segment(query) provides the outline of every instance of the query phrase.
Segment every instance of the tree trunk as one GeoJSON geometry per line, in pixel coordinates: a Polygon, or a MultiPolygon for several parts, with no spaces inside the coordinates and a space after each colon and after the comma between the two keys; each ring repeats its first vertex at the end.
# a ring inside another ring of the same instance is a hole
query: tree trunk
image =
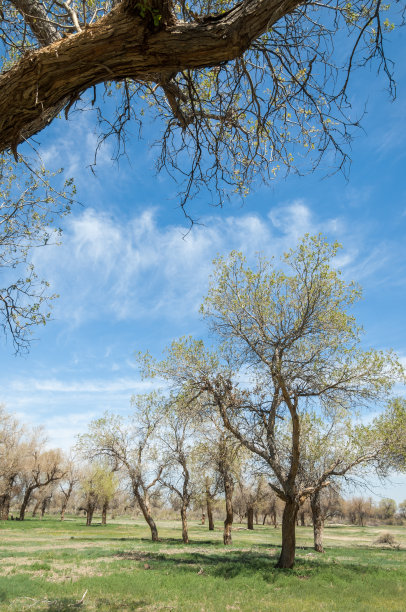
{"type": "Polygon", "coordinates": [[[61,521],[64,521],[65,513],[68,503],[72,493],[73,487],[73,483],[69,483],[69,487],[67,492],[62,491],[64,496],[61,511],[61,521]]]}
{"type": "Polygon", "coordinates": [[[202,512],[201,520],[201,524],[204,525],[205,525],[205,518],[206,520],[205,514],[206,513],[202,512]]]}
{"type": "Polygon", "coordinates": [[[226,508],[226,518],[224,522],[224,528],[223,541],[226,546],[232,543],[232,537],[231,532],[233,520],[233,509],[232,505],[233,485],[232,479],[227,475],[224,481],[226,508]]]}
{"type": "Polygon", "coordinates": [[[255,524],[258,525],[259,523],[259,518],[258,511],[255,511],[254,515],[255,517],[255,524]]]}
{"type": "Polygon", "coordinates": [[[311,496],[310,501],[311,505],[313,526],[314,536],[314,548],[317,552],[324,553],[323,543],[323,539],[324,521],[322,514],[320,491],[317,491],[311,496]]]}
{"type": "Polygon", "coordinates": [[[266,512],[263,516],[263,520],[262,525],[264,526],[266,524],[266,520],[268,515],[266,512]]]}
{"type": "Polygon", "coordinates": [[[294,500],[288,500],[285,505],[282,521],[282,550],[276,567],[285,569],[289,569],[293,567],[295,558],[295,548],[296,544],[295,539],[295,531],[297,515],[299,507],[298,501],[294,500]]]}
{"type": "Polygon", "coordinates": [[[254,510],[252,507],[248,507],[247,510],[247,528],[250,530],[254,530],[254,510]]]}
{"type": "Polygon", "coordinates": [[[306,512],[302,511],[300,513],[300,524],[303,528],[305,525],[305,513],[306,512]]]}
{"type": "Polygon", "coordinates": [[[105,501],[102,506],[102,519],[101,523],[102,525],[106,525],[107,523],[107,512],[109,504],[109,502],[107,501],[105,501]]]}
{"type": "Polygon", "coordinates": [[[152,541],[159,541],[158,535],[158,531],[155,523],[150,512],[149,507],[146,501],[143,497],[138,490],[138,487],[133,487],[134,494],[140,507],[145,520],[150,528],[151,532],[152,541]]]}
{"type": "Polygon", "coordinates": [[[42,520],[45,514],[47,507],[51,500],[51,498],[49,497],[43,500],[41,507],[41,520],[42,520]]]}
{"type": "Polygon", "coordinates": [[[90,526],[92,522],[94,512],[95,508],[95,505],[91,504],[89,504],[87,508],[86,519],[86,526],[90,526]]]}
{"type": "Polygon", "coordinates": [[[207,507],[208,527],[210,531],[214,531],[214,524],[212,508],[212,501],[210,497],[208,496],[206,501],[207,507]]]}
{"type": "Polygon", "coordinates": [[[30,500],[31,495],[34,489],[30,488],[28,488],[24,496],[23,501],[20,508],[20,513],[19,517],[20,521],[24,521],[26,509],[30,500]]]}
{"type": "Polygon", "coordinates": [[[185,544],[189,543],[188,531],[187,516],[187,508],[186,506],[182,504],[181,511],[182,531],[182,539],[185,544]]]}
{"type": "Polygon", "coordinates": [[[0,497],[0,520],[8,520],[11,500],[11,495],[10,493],[6,493],[0,497]]]}
{"type": "Polygon", "coordinates": [[[32,517],[36,517],[37,512],[41,504],[41,500],[37,500],[37,502],[35,504],[34,508],[32,512],[32,517]]]}

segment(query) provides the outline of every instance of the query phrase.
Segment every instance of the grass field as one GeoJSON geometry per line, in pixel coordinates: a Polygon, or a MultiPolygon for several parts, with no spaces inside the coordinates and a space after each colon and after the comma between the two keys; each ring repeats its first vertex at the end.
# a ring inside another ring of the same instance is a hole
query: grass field
{"type": "Polygon", "coordinates": [[[223,547],[220,523],[214,533],[195,523],[190,524],[191,545],[184,545],[180,540],[180,525],[172,521],[159,524],[161,542],[153,544],[149,539],[149,532],[142,520],[117,519],[104,527],[97,523],[87,528],[83,519],[69,518],[63,523],[53,518],[43,520],[29,519],[22,522],[0,522],[1,538],[0,611],[45,610],[49,612],[71,611],[77,609],[92,611],[170,610],[205,612],[233,610],[252,611],[313,611],[317,610],[354,612],[371,611],[406,611],[406,527],[360,527],[337,526],[325,528],[326,552],[323,556],[312,551],[312,528],[298,527],[297,563],[293,571],[276,570],[274,566],[280,547],[280,529],[259,526],[251,533],[237,524],[233,534],[233,546],[223,547]],[[373,543],[378,534],[391,531],[400,546],[394,549],[373,543]],[[77,605],[87,590],[83,604],[77,605]]]}

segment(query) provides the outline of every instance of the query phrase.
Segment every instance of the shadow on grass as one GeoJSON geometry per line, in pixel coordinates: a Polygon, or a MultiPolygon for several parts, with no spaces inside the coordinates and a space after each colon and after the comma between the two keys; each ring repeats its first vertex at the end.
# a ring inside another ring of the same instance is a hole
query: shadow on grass
{"type": "Polygon", "coordinates": [[[225,579],[230,579],[240,576],[260,575],[265,582],[273,583],[280,577],[305,580],[320,573],[334,572],[335,575],[340,574],[349,579],[367,575],[374,576],[378,567],[374,564],[369,565],[354,563],[343,563],[328,560],[324,557],[307,559],[297,558],[294,568],[290,570],[279,569],[275,567],[280,551],[274,546],[273,555],[260,552],[238,551],[230,551],[226,554],[206,554],[199,552],[189,552],[185,549],[169,554],[156,552],[117,552],[116,556],[122,559],[138,561],[144,564],[148,570],[168,571],[204,574],[225,579]]]}
{"type": "MultiPolygon", "coordinates": [[[[95,602],[97,610],[107,610],[115,612],[119,612],[125,609],[135,610],[143,608],[151,602],[149,602],[142,600],[137,601],[131,600],[128,603],[122,600],[116,604],[109,599],[99,599],[95,602]]],[[[81,605],[71,598],[64,598],[59,600],[55,600],[49,603],[47,609],[46,607],[47,612],[71,612],[74,610],[86,610],[86,605],[81,605]]]]}

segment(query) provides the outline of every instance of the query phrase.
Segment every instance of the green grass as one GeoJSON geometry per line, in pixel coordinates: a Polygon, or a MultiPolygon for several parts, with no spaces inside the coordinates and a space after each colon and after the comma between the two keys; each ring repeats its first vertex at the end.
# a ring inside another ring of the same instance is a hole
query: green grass
{"type": "Polygon", "coordinates": [[[406,527],[364,527],[333,526],[325,530],[326,553],[321,555],[312,551],[312,529],[299,527],[297,531],[297,563],[292,571],[276,570],[274,566],[280,550],[280,530],[259,526],[252,532],[235,526],[232,547],[223,547],[220,524],[214,533],[195,523],[190,524],[191,545],[187,546],[180,541],[180,524],[168,521],[159,525],[161,542],[151,543],[148,529],[143,522],[119,518],[105,527],[98,524],[86,528],[83,519],[74,518],[62,523],[56,519],[28,519],[23,522],[0,522],[0,611],[44,610],[51,612],[74,611],[86,590],[86,597],[79,609],[87,611],[177,610],[188,612],[222,612],[227,610],[304,612],[317,610],[354,612],[387,611],[405,612],[406,605],[406,527]],[[399,550],[374,544],[374,540],[383,531],[390,531],[400,545],[399,550]]]}

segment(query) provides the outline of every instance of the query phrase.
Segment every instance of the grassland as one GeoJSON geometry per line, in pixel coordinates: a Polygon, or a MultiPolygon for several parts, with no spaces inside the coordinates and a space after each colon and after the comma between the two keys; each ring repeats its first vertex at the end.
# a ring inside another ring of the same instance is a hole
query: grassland
{"type": "Polygon", "coordinates": [[[95,611],[169,610],[191,612],[222,612],[227,610],[285,612],[326,610],[352,612],[389,611],[406,612],[406,527],[360,527],[337,526],[327,528],[325,534],[326,552],[323,556],[312,551],[312,529],[304,527],[297,528],[298,538],[297,564],[292,571],[281,571],[274,568],[280,545],[280,529],[258,526],[252,533],[236,525],[233,535],[233,546],[223,547],[220,523],[215,532],[208,532],[207,528],[192,522],[190,526],[191,545],[184,545],[180,540],[180,525],[174,522],[166,522],[159,525],[161,542],[150,542],[148,529],[142,521],[118,519],[104,527],[97,523],[87,528],[83,519],[69,518],[63,523],[55,519],[28,519],[22,523],[9,521],[0,523],[0,611],[45,610],[49,612],[80,610],[95,611]],[[401,546],[394,548],[374,544],[378,534],[389,530],[401,546]],[[82,604],[78,604],[86,590],[86,596],[82,604]]]}

